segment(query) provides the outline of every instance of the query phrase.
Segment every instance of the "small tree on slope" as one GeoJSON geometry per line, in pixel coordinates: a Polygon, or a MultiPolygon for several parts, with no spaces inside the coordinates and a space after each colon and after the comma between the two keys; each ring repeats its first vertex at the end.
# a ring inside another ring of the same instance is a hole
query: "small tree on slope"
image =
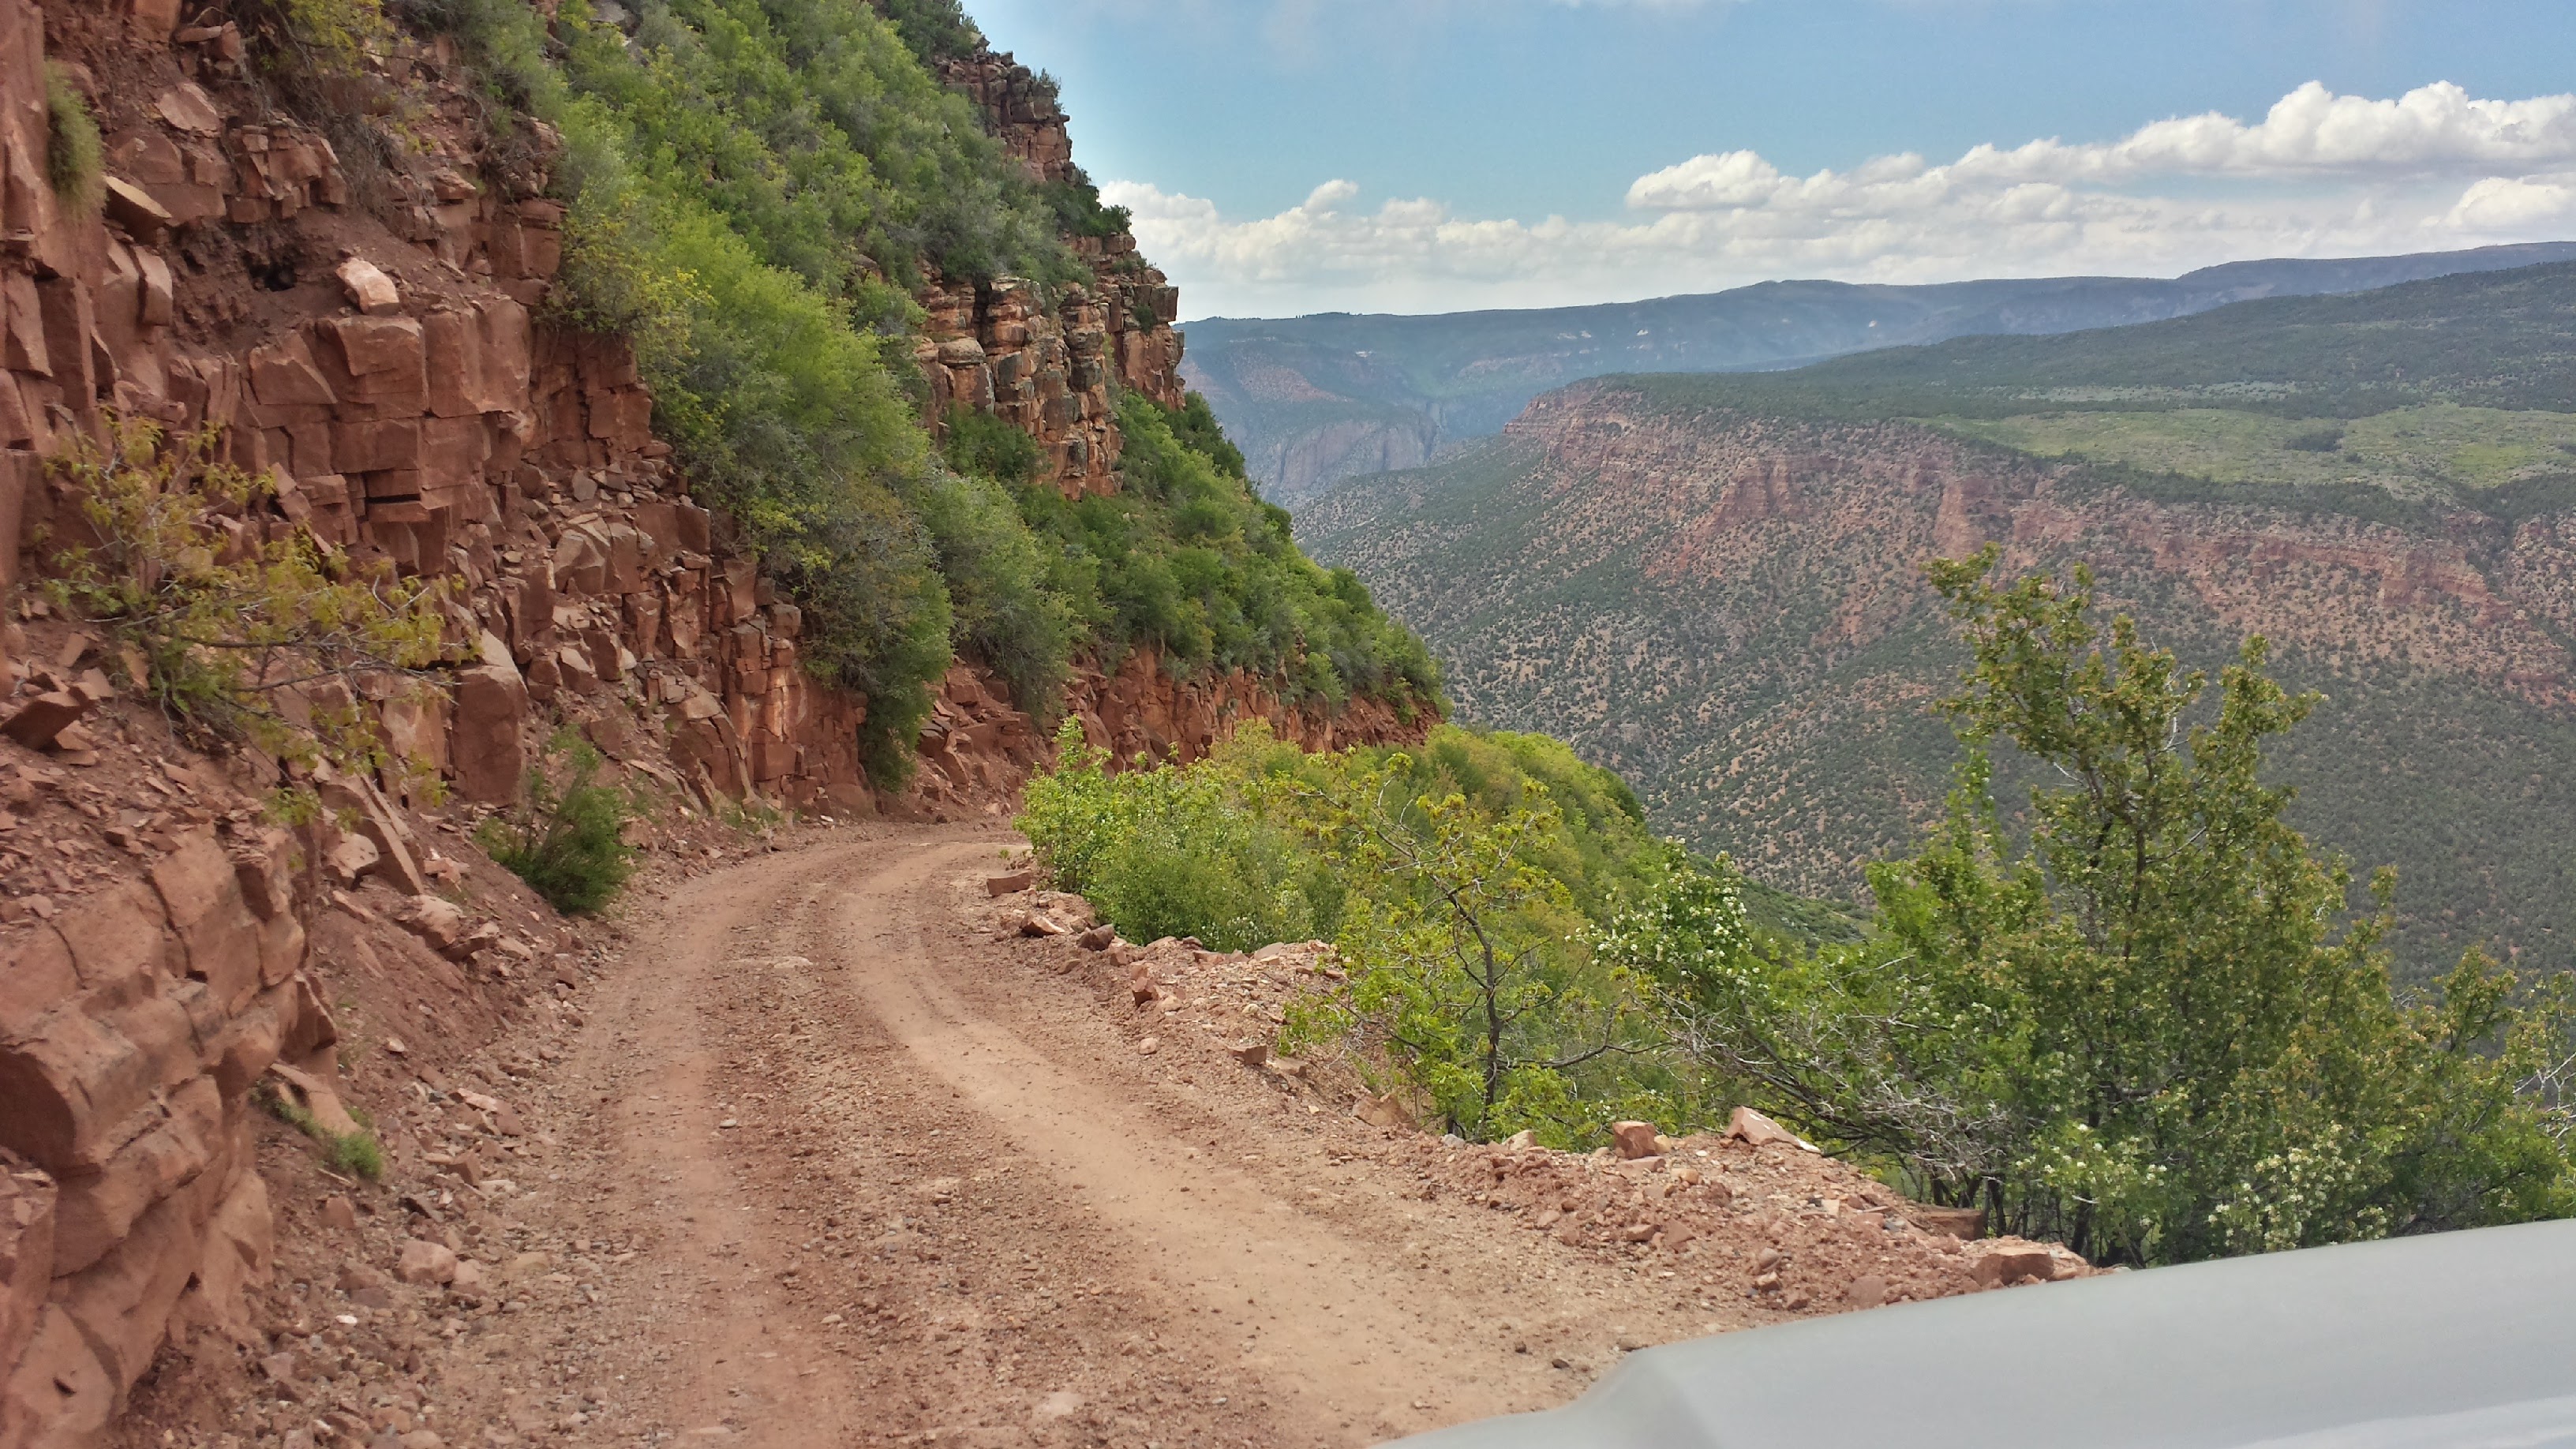
{"type": "Polygon", "coordinates": [[[2557,1101],[2540,1091],[2565,1032],[2564,996],[2553,987],[2517,1005],[2514,978],[2473,950],[2426,1003],[2397,996],[2379,943],[2390,924],[2388,874],[2373,882],[2371,912],[2346,923],[2349,870],[2315,855],[2283,818],[2292,793],[2261,781],[2263,748],[2315,707],[2268,678],[2258,637],[2215,684],[2140,641],[2126,616],[2096,625],[2087,571],[2065,588],[2042,576],[1995,586],[1993,551],[1928,567],[1972,649],[1963,692],[1946,703],[1968,752],[1946,821],[1918,856],[1872,869],[1882,926],[1866,945],[1801,954],[1760,944],[1726,918],[1722,888],[1655,903],[1689,941],[1651,951],[1634,928],[1623,951],[1661,979],[1685,1041],[1767,1103],[1855,1153],[1892,1160],[1940,1199],[1985,1204],[1999,1228],[2061,1239],[2094,1258],[2160,1262],[2558,1215],[2575,1206],[2557,1101]],[[2053,782],[2032,789],[2025,845],[2000,829],[1983,749],[1999,736],[2047,769],[2053,782]]]}

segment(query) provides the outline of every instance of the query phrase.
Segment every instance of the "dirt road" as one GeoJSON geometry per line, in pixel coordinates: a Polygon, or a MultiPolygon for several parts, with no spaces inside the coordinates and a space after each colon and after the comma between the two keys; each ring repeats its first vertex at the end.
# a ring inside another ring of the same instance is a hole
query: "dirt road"
{"type": "Polygon", "coordinates": [[[604,977],[537,1113],[556,1143],[551,1178],[514,1206],[524,1241],[551,1244],[500,1269],[517,1303],[453,1342],[436,1416],[454,1444],[470,1423],[581,1442],[722,1441],[795,1447],[875,1442],[1343,1445],[1571,1397],[1622,1350],[1739,1321],[1651,1267],[1607,1268],[1454,1196],[1436,1201],[1387,1135],[1277,1090],[1252,1072],[1140,1053],[1117,1001],[1024,943],[993,938],[979,884],[1008,838],[989,829],[851,829],[698,878],[635,910],[629,956],[604,977]]]}

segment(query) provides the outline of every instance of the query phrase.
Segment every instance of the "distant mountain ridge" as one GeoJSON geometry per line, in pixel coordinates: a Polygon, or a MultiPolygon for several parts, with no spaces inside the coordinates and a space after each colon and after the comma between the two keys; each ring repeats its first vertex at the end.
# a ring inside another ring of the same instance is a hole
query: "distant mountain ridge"
{"type": "Polygon", "coordinates": [[[1187,325],[1183,378],[1202,393],[1245,453],[1253,476],[1272,500],[1295,508],[1345,477],[1422,465],[1457,445],[1495,434],[1537,396],[1571,382],[1618,373],[1710,373],[1783,369],[1857,352],[1985,334],[2044,335],[2164,320],[2258,298],[2350,293],[2435,277],[2576,259],[2576,241],[2373,258],[2257,260],[2222,264],[2171,278],[2065,277],[1893,286],[1816,281],[1769,282],[1717,293],[1578,307],[1420,316],[1329,314],[1278,320],[1209,318],[1187,325]]]}

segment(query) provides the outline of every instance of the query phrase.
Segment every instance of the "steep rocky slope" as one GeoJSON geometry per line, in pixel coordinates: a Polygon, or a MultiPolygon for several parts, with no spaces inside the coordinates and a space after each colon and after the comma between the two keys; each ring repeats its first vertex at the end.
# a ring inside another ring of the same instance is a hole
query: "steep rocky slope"
{"type": "MultiPolygon", "coordinates": [[[[0,671],[0,1357],[0,1445],[101,1443],[140,1379],[268,1345],[249,1308],[270,1271],[274,1221],[259,1150],[298,1140],[254,1107],[255,1086],[335,1121],[340,1090],[388,1103],[397,1061],[439,1071],[515,1023],[555,1019],[579,976],[580,939],[468,842],[474,821],[519,799],[530,763],[558,727],[584,732],[663,812],[661,847],[713,855],[739,842],[715,817],[999,814],[1044,747],[1037,722],[970,659],[940,679],[908,788],[870,779],[854,737],[871,701],[818,681],[804,665],[809,620],[723,512],[694,500],[626,339],[575,330],[550,307],[567,246],[564,206],[546,196],[549,131],[525,125],[503,146],[452,43],[389,34],[364,67],[404,145],[365,153],[276,107],[245,31],[271,10],[0,1],[0,671]],[[279,762],[250,748],[205,755],[138,693],[132,652],[46,603],[35,577],[50,546],[79,534],[78,500],[52,462],[114,415],[219,432],[222,458],[274,481],[274,496],[206,525],[239,542],[308,535],[322,555],[443,581],[443,658],[426,693],[352,702],[426,776],[315,773],[325,812],[290,829],[268,815],[279,762]],[[57,130],[71,96],[103,131],[104,178],[57,193],[57,130]],[[368,1059],[350,1079],[339,1046],[365,1020],[368,1059]]],[[[1092,275],[1042,300],[1004,280],[926,279],[912,349],[933,429],[959,404],[1011,424],[1035,443],[1044,480],[1069,498],[1121,488],[1113,390],[1177,405],[1175,296],[1122,232],[1073,240],[1092,275]]],[[[1146,646],[1076,668],[1061,707],[1120,755],[1191,756],[1247,717],[1311,743],[1408,736],[1428,720],[1377,700],[1289,705],[1266,676],[1173,668],[1146,646]]],[[[1006,58],[977,53],[950,67],[1033,174],[1061,164],[1063,115],[1024,103],[1035,81],[1006,58]]]]}
{"type": "Polygon", "coordinates": [[[1800,281],[1765,283],[1716,294],[1570,308],[1416,316],[1328,314],[1290,319],[1206,319],[1189,324],[1188,381],[1208,396],[1272,498],[1297,507],[1343,478],[1422,465],[1439,453],[1493,435],[1539,393],[1589,377],[1625,372],[1731,372],[1789,367],[1820,358],[1980,334],[2051,334],[2185,316],[2251,298],[2353,292],[2420,278],[2576,258],[2576,242],[2382,258],[2251,261],[2207,268],[2172,279],[2075,277],[1896,286],[1800,281]]]}
{"type": "Polygon", "coordinates": [[[1463,715],[1499,726],[1548,730],[1637,781],[1656,824],[1799,891],[1857,895],[1864,862],[1901,849],[1939,811],[1955,747],[1929,705],[1950,687],[1961,659],[1917,565],[1999,542],[2011,568],[2098,567],[2107,597],[2198,664],[2221,663],[2246,633],[2269,637],[2279,673],[2328,697],[2278,763],[2303,792],[2293,818],[2360,866],[2398,865],[2403,969],[2434,970],[2480,938],[2552,969],[2576,962],[2569,760],[2576,760],[2576,580],[2562,431],[2575,423],[2552,340],[2570,293],[2559,268],[2499,275],[2485,343],[2446,343],[2461,322],[2392,328],[2383,314],[2411,305],[2466,317],[2466,291],[2350,307],[2348,324],[2316,321],[2310,351],[2361,391],[2276,379],[2277,407],[2197,395],[2088,412],[2022,378],[2071,377],[2119,396],[2116,342],[2228,387],[2195,338],[2254,369],[2274,361],[2231,337],[2296,338],[2295,317],[2200,318],[2169,335],[2093,334],[2099,364],[2016,340],[1947,344],[1913,366],[1896,353],[1768,380],[1606,379],[1543,397],[1496,442],[1441,467],[1367,480],[1307,508],[1300,534],[1320,556],[1352,566],[1442,653],[1463,715]],[[2425,392],[2391,395],[2345,335],[2477,355],[2478,377],[2417,365],[2425,392]],[[1947,391],[1921,385],[1971,348],[2012,356],[2012,380],[1977,372],[1947,391]]]}

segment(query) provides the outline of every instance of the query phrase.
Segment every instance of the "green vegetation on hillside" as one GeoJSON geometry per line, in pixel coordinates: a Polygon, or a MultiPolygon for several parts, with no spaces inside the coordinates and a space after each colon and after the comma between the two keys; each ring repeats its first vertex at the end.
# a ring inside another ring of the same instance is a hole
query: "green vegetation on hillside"
{"type": "Polygon", "coordinates": [[[2398,408],[2320,429],[2310,421],[2262,412],[2202,407],[2155,411],[2063,411],[1974,419],[1932,419],[1942,429],[2041,458],[2067,458],[2219,483],[2271,488],[2377,488],[2402,497],[2470,495],[2517,483],[2576,474],[2576,413],[2429,405],[2398,408]]]}
{"type": "Polygon", "coordinates": [[[565,139],[552,186],[570,205],[558,309],[566,322],[633,336],[657,415],[699,499],[724,510],[808,612],[807,667],[868,697],[866,761],[881,784],[901,783],[930,688],[959,648],[990,661],[1026,708],[1050,714],[1075,655],[1152,644],[1179,669],[1238,666],[1277,676],[1292,695],[1332,700],[1381,691],[1412,705],[1434,687],[1418,644],[1378,616],[1360,587],[1306,565],[1276,526],[1243,527],[1259,505],[1204,451],[1181,447],[1150,404],[1122,403],[1133,459],[1113,532],[1174,541],[1131,569],[1118,549],[1074,549],[1054,506],[988,447],[965,474],[947,466],[916,415],[924,392],[911,363],[912,289],[934,269],[952,279],[1029,278],[1048,305],[1087,273],[1058,231],[1115,220],[1084,187],[1041,189],[983,131],[970,101],[939,86],[921,62],[973,39],[953,5],[904,4],[891,24],[860,0],[643,0],[631,37],[568,0],[550,26],[517,0],[426,0],[414,18],[458,33],[484,81],[496,127],[548,121],[565,139]]]}
{"type": "Polygon", "coordinates": [[[1686,1131],[1748,1101],[1920,1195],[1987,1208],[1997,1229],[2063,1240],[2100,1262],[2166,1262],[2562,1215],[2576,1209],[2568,1106],[2556,1094],[2576,1000],[2563,981],[2533,992],[2472,949],[2432,992],[2401,995],[2390,984],[2385,908],[2342,922],[2348,875],[2285,822],[2292,793],[2264,781],[2265,756],[2316,704],[2267,677],[2259,639],[2214,681],[2146,643],[2128,618],[2096,621],[2089,577],[1993,582],[1994,552],[1932,569],[1975,665],[1946,708],[1968,753],[1943,828],[1917,850],[1872,868],[1877,918],[1859,939],[1803,940],[1756,924],[1735,868],[1653,840],[1625,786],[1548,740],[1443,727],[1418,751],[1358,750],[1314,758],[1249,735],[1195,766],[1114,775],[1068,731],[1057,773],[1033,783],[1023,826],[1062,886],[1085,891],[1129,937],[1187,932],[1234,950],[1312,931],[1333,936],[1348,978],[1293,1011],[1283,1046],[1343,1045],[1428,1104],[1446,1128],[1483,1141],[1525,1128],[1555,1145],[1591,1146],[1620,1115],[1686,1131]],[[2019,841],[2005,831],[1984,750],[2005,744],[2043,766],[2019,841]]]}
{"type": "Polygon", "coordinates": [[[1655,1041],[1636,982],[1592,960],[1590,930],[1643,900],[1682,856],[1649,834],[1627,786],[1546,737],[1436,728],[1421,747],[1309,755],[1251,725],[1195,765],[1115,772],[1068,722],[1056,771],[1031,783],[1021,825],[1062,888],[1082,891],[1131,940],[1188,935],[1221,950],[1321,935],[1336,941],[1351,972],[1347,990],[1293,1023],[1287,1044],[1354,1037],[1385,1058],[1456,1130],[1483,1140],[1528,1128],[1555,1145],[1590,1144],[1621,1114],[1693,1112],[1686,1085],[1645,1052],[1655,1041]]]}
{"type": "Polygon", "coordinates": [[[1860,354],[1788,372],[1710,376],[1640,376],[1627,381],[1661,404],[1846,421],[1902,416],[2002,417],[2066,407],[2113,411],[2215,406],[2296,418],[2358,418],[2414,403],[2440,402],[2513,411],[2576,409],[2576,262],[2427,279],[2355,294],[2254,300],[2179,319],[2050,336],[1982,336],[1860,354]]]}

